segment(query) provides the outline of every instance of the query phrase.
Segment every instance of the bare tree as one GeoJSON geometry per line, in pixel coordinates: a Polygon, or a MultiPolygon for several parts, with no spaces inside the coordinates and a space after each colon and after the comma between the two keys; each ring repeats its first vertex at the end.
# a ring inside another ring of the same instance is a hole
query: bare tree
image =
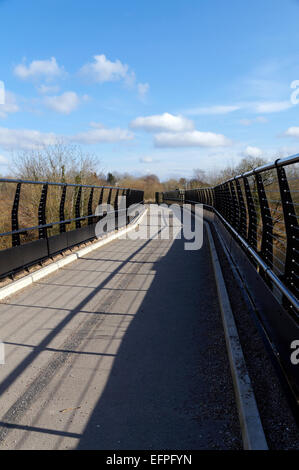
{"type": "Polygon", "coordinates": [[[95,182],[99,169],[99,159],[94,155],[84,152],[80,146],[71,144],[62,141],[53,145],[41,147],[40,149],[22,151],[13,156],[13,171],[16,177],[24,179],[36,181],[41,180],[46,180],[56,182],[78,182],[83,184],[95,182]]]}

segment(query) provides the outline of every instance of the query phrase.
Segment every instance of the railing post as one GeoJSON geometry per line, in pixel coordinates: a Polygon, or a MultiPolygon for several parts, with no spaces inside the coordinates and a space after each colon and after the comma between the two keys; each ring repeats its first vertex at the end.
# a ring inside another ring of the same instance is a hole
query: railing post
{"type": "MultiPolygon", "coordinates": [[[[103,203],[104,189],[103,187],[100,192],[100,194],[98,202],[98,206],[102,206],[103,203]]],[[[96,218],[96,222],[98,222],[104,217],[104,213],[103,215],[98,215],[96,218]]]]}
{"type": "Polygon", "coordinates": [[[93,197],[94,192],[94,188],[91,188],[88,204],[88,217],[89,215],[88,221],[88,225],[92,225],[93,223],[93,218],[91,217],[93,213],[92,209],[93,197]]]}
{"type": "Polygon", "coordinates": [[[129,224],[130,220],[130,218],[128,214],[128,208],[130,207],[131,203],[131,190],[129,189],[127,189],[126,194],[126,221],[127,225],[129,224]]]}
{"type": "Polygon", "coordinates": [[[230,182],[231,202],[231,213],[232,225],[238,232],[239,228],[239,218],[240,220],[239,208],[235,190],[234,181],[232,181],[230,182]]]}
{"type": "Polygon", "coordinates": [[[98,205],[102,205],[103,202],[104,188],[102,188],[100,193],[99,202],[98,200],[98,205]]]}
{"type": "Polygon", "coordinates": [[[232,204],[231,195],[228,183],[224,183],[223,188],[225,204],[225,217],[232,225],[232,204]]]}
{"type": "MultiPolygon", "coordinates": [[[[75,218],[77,219],[81,217],[80,212],[81,197],[82,193],[82,187],[80,186],[78,190],[75,207],[75,218]]],[[[81,222],[80,220],[76,220],[76,229],[81,228],[81,222]]]]}
{"type": "Polygon", "coordinates": [[[107,205],[111,205],[112,192],[112,188],[110,188],[107,200],[107,205]]]}
{"type": "MultiPolygon", "coordinates": [[[[14,200],[14,201],[11,213],[11,217],[12,231],[16,231],[19,230],[18,215],[21,187],[21,183],[17,183],[14,200]]],[[[21,234],[17,233],[16,234],[12,234],[12,245],[13,247],[21,245],[20,244],[20,235],[21,234]]]]}
{"type": "MultiPolygon", "coordinates": [[[[64,209],[65,205],[66,193],[67,187],[65,184],[62,189],[61,199],[60,204],[59,212],[60,218],[60,222],[63,222],[65,219],[64,209]]],[[[61,225],[60,223],[60,233],[65,233],[66,231],[66,224],[62,223],[61,225]]]]}
{"type": "Polygon", "coordinates": [[[284,282],[291,291],[297,296],[298,294],[298,289],[296,289],[296,285],[298,282],[298,276],[299,254],[298,247],[299,227],[288,181],[285,169],[277,166],[276,168],[277,172],[284,217],[285,228],[287,241],[285,261],[284,282]]]}
{"type": "Polygon", "coordinates": [[[126,195],[127,193],[127,189],[123,189],[122,192],[121,197],[122,195],[122,200],[124,200],[124,204],[122,204],[122,210],[125,210],[125,214],[121,216],[123,218],[120,220],[124,221],[125,219],[125,225],[127,225],[127,199],[126,195]]]}
{"type": "MultiPolygon", "coordinates": [[[[126,193],[126,189],[123,189],[121,192],[121,200],[126,200],[126,193]],[[125,199],[123,199],[124,197],[125,199]]],[[[121,208],[124,209],[124,207],[121,208]]]]}
{"type": "Polygon", "coordinates": [[[227,189],[225,184],[221,184],[219,187],[219,211],[222,216],[227,220],[229,220],[229,203],[227,195],[227,189]]]}
{"type": "Polygon", "coordinates": [[[117,189],[114,201],[114,209],[115,215],[114,213],[115,219],[115,229],[118,229],[118,208],[119,204],[118,203],[119,189],[117,189]]]}
{"type": "Polygon", "coordinates": [[[262,226],[262,230],[261,253],[260,251],[261,256],[272,270],[273,264],[273,222],[266,194],[262,177],[258,172],[255,175],[257,186],[258,195],[261,212],[262,226]]]}
{"type": "Polygon", "coordinates": [[[239,205],[239,228],[238,230],[241,236],[245,239],[246,239],[247,233],[247,226],[246,209],[245,205],[242,191],[239,179],[235,180],[237,191],[237,193],[239,205]]]}
{"type": "Polygon", "coordinates": [[[212,192],[210,188],[209,187],[206,191],[207,195],[207,203],[209,206],[213,206],[212,193],[212,192]]]}
{"type": "Polygon", "coordinates": [[[205,193],[205,203],[210,206],[212,205],[211,202],[211,193],[209,188],[206,188],[205,193]]]}
{"type": "Polygon", "coordinates": [[[253,199],[249,183],[247,177],[243,177],[247,205],[248,217],[249,218],[247,235],[246,238],[250,246],[256,251],[257,251],[257,216],[253,199]]]}
{"type": "Polygon", "coordinates": [[[214,190],[215,207],[218,212],[223,215],[221,208],[222,206],[222,191],[220,186],[216,186],[214,190]]]}
{"type": "Polygon", "coordinates": [[[214,207],[216,206],[216,192],[215,188],[211,188],[210,190],[211,200],[211,206],[214,207]]]}
{"type": "Polygon", "coordinates": [[[135,191],[132,190],[131,192],[131,196],[132,200],[131,198],[133,204],[136,204],[137,200],[136,196],[137,196],[135,191]]]}
{"type": "MultiPolygon", "coordinates": [[[[112,188],[110,188],[109,191],[107,200],[107,208],[106,215],[110,212],[111,208],[109,207],[108,206],[111,206],[112,194],[112,188]]],[[[112,217],[111,216],[111,215],[112,214],[108,215],[108,218],[112,217]]]]}
{"type": "MultiPolygon", "coordinates": [[[[38,211],[38,222],[39,226],[47,224],[46,223],[46,204],[48,188],[48,184],[44,184],[42,188],[41,196],[38,211]]],[[[39,230],[39,239],[42,239],[47,238],[47,228],[45,227],[40,227],[39,230]]]]}

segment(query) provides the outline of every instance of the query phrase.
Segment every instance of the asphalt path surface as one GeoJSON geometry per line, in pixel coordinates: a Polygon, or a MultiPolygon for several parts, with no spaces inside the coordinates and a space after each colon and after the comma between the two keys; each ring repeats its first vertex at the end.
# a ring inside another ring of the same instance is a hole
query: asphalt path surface
{"type": "MultiPolygon", "coordinates": [[[[239,424],[207,238],[204,232],[202,249],[186,252],[183,239],[162,239],[157,227],[157,237],[153,239],[134,240],[126,239],[113,241],[7,299],[0,304],[0,338],[5,344],[5,365],[0,365],[0,449],[183,449],[238,449],[242,447],[239,424]]],[[[143,227],[147,226],[148,220],[144,218],[143,227]]]]}

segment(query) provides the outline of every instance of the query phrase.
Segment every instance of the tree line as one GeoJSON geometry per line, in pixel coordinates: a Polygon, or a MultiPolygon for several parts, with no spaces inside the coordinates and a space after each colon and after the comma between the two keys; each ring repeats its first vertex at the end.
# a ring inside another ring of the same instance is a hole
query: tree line
{"type": "Polygon", "coordinates": [[[192,178],[171,178],[161,181],[156,174],[147,174],[140,176],[135,176],[126,172],[109,172],[105,174],[100,168],[100,163],[97,156],[86,152],[79,146],[62,142],[53,145],[33,150],[28,150],[12,155],[12,175],[18,178],[35,181],[47,181],[97,185],[107,185],[132,188],[145,191],[145,201],[154,200],[155,192],[168,191],[178,189],[193,189],[203,187],[213,186],[230,178],[266,163],[266,159],[249,157],[244,158],[236,165],[227,166],[220,170],[215,170],[211,172],[207,172],[199,168],[194,169],[192,178]]]}

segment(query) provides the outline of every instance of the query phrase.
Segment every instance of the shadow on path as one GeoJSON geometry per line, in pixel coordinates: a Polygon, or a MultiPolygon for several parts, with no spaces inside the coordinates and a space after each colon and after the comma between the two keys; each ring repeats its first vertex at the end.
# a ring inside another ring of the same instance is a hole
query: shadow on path
{"type": "Polygon", "coordinates": [[[175,240],[166,255],[154,264],[155,276],[121,343],[105,388],[92,414],[78,445],[78,449],[214,449],[237,449],[241,447],[239,427],[214,280],[207,243],[204,236],[204,247],[197,251],[183,251],[183,240],[175,240]]]}

